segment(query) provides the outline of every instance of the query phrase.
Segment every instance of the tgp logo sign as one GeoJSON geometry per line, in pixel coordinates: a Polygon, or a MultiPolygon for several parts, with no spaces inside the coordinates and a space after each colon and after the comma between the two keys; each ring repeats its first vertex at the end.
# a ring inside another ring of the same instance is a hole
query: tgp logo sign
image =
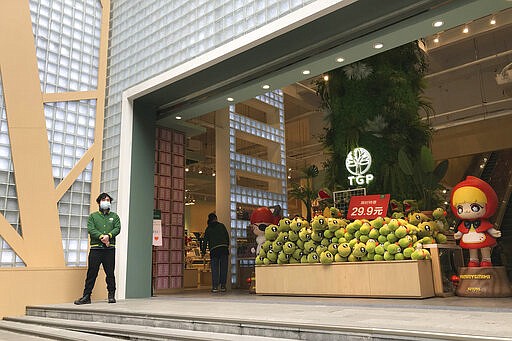
{"type": "Polygon", "coordinates": [[[351,186],[358,185],[369,184],[375,177],[371,174],[366,174],[371,167],[372,159],[371,155],[365,148],[358,147],[349,152],[346,158],[345,164],[348,172],[352,174],[348,179],[351,186]]]}

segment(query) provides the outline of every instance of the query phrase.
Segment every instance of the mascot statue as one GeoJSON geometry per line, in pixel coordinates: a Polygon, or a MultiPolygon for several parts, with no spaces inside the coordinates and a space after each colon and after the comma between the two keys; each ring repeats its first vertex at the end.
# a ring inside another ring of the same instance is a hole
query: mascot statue
{"type": "Polygon", "coordinates": [[[465,180],[459,183],[452,189],[451,198],[451,208],[455,216],[462,220],[458,227],[458,231],[454,235],[454,239],[460,239],[460,246],[469,250],[470,258],[467,267],[491,267],[491,248],[496,245],[496,238],[501,237],[501,231],[495,229],[493,225],[489,222],[488,218],[494,214],[497,208],[498,200],[496,193],[490,185],[481,179],[469,175],[465,180]],[[478,256],[479,250],[481,254],[481,261],[478,256]]]}
{"type": "Polygon", "coordinates": [[[259,254],[262,244],[266,241],[265,234],[265,230],[268,225],[275,224],[275,225],[279,224],[279,220],[281,219],[281,207],[278,205],[271,207],[260,207],[254,210],[251,215],[250,220],[250,226],[253,232],[256,236],[257,249],[252,253],[259,254]]]}

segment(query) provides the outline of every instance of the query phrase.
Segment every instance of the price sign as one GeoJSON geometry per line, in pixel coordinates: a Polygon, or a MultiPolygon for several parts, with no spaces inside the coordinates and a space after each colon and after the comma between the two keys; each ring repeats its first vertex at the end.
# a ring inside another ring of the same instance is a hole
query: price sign
{"type": "Polygon", "coordinates": [[[384,195],[377,195],[355,196],[351,197],[347,214],[347,218],[352,219],[374,219],[380,216],[384,217],[387,213],[390,197],[389,193],[384,195]]]}

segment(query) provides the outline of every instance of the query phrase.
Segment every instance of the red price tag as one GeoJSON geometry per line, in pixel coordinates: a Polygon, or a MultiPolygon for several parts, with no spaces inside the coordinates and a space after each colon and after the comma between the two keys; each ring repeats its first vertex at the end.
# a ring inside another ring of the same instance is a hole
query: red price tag
{"type": "Polygon", "coordinates": [[[352,196],[350,200],[349,206],[347,214],[347,218],[352,219],[374,219],[378,217],[382,217],[386,216],[388,208],[390,197],[389,193],[384,195],[352,196]]]}

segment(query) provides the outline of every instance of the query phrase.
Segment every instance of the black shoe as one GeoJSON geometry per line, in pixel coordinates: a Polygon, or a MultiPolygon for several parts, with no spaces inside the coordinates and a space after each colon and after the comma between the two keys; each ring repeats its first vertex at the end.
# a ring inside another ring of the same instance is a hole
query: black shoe
{"type": "Polygon", "coordinates": [[[90,294],[85,294],[84,296],[74,301],[74,304],[77,305],[90,304],[91,302],[90,294]]]}
{"type": "Polygon", "coordinates": [[[116,293],[111,292],[113,293],[108,293],[108,303],[116,303],[115,294],[116,293]]]}
{"type": "Polygon", "coordinates": [[[212,293],[216,293],[219,292],[218,288],[216,287],[212,288],[211,291],[212,293]]]}
{"type": "Polygon", "coordinates": [[[226,292],[226,287],[222,285],[221,284],[220,291],[222,292],[226,292]]]}

